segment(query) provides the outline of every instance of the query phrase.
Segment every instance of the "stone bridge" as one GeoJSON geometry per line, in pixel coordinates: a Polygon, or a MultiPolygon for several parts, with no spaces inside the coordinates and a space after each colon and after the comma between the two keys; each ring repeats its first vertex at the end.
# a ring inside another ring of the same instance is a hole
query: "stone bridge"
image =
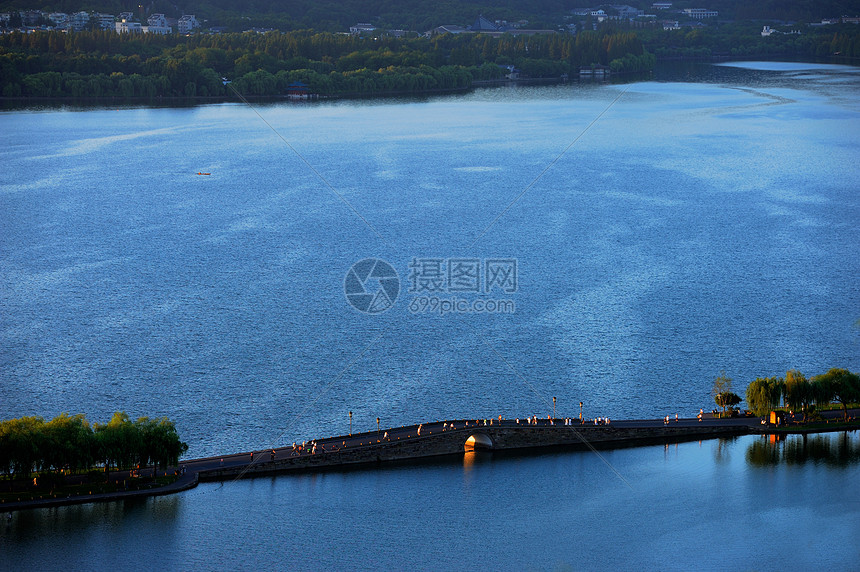
{"type": "Polygon", "coordinates": [[[317,441],[316,453],[293,454],[282,458],[241,465],[200,471],[200,481],[208,481],[251,477],[295,471],[363,465],[447,455],[456,455],[471,450],[528,450],[550,447],[562,447],[571,449],[608,448],[692,440],[745,434],[751,431],[747,425],[653,423],[646,426],[598,425],[564,425],[562,419],[551,425],[541,419],[542,426],[508,421],[486,425],[472,421],[452,422],[456,428],[442,428],[442,423],[424,424],[419,436],[417,426],[389,429],[317,441]]]}

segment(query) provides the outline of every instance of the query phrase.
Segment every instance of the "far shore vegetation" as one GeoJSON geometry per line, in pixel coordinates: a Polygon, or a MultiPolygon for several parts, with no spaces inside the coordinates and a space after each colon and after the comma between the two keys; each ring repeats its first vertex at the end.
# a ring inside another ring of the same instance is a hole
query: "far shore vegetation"
{"type": "Polygon", "coordinates": [[[383,37],[373,41],[363,37],[306,31],[258,34],[134,35],[100,31],[66,34],[59,32],[12,33],[0,36],[0,95],[7,97],[72,98],[113,97],[154,99],[161,97],[230,97],[233,89],[245,96],[274,96],[286,94],[288,87],[298,81],[306,85],[310,93],[322,96],[349,94],[365,95],[467,89],[475,82],[502,79],[514,69],[523,78],[556,78],[579,73],[580,66],[606,66],[616,72],[648,71],[654,66],[654,56],[647,52],[634,32],[609,30],[584,33],[494,37],[480,34],[445,34],[432,39],[383,37]]]}
{"type": "Polygon", "coordinates": [[[246,97],[284,97],[298,81],[314,96],[333,97],[459,91],[511,76],[521,80],[578,78],[581,69],[599,66],[615,74],[652,71],[658,59],[832,58],[849,63],[860,60],[860,26],[847,24],[818,29],[806,28],[802,34],[784,33],[762,38],[758,22],[739,23],[693,29],[667,30],[604,24],[594,30],[528,35],[446,34],[428,37],[360,36],[308,30],[183,35],[121,34],[109,31],[7,33],[0,35],[0,97],[72,100],[103,98],[154,101],[164,98],[234,98],[234,90],[246,97]]]}

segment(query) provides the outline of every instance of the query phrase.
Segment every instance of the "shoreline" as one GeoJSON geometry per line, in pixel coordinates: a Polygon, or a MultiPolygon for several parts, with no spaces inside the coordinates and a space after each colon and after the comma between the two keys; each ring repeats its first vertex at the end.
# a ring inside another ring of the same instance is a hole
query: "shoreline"
{"type": "MultiPolygon", "coordinates": [[[[287,95],[242,95],[248,102],[265,103],[291,102],[300,104],[325,101],[383,99],[402,97],[418,98],[439,95],[465,94],[479,88],[519,85],[553,85],[567,83],[608,83],[615,79],[624,79],[637,76],[653,77],[655,69],[646,70],[612,72],[602,76],[571,74],[568,78],[556,77],[479,80],[472,81],[468,86],[452,88],[439,88],[409,91],[397,90],[367,93],[357,92],[347,92],[325,95],[317,94],[304,98],[292,98],[287,95]]],[[[0,96],[0,111],[23,111],[35,106],[108,108],[116,105],[177,108],[217,103],[242,103],[233,94],[214,96],[159,96],[153,97],[135,96],[131,97],[109,96],[58,97],[0,96]]],[[[801,63],[824,63],[860,66],[860,58],[845,56],[831,56],[802,59],[783,54],[746,55],[713,54],[706,56],[664,56],[657,58],[657,63],[677,63],[681,62],[702,63],[712,62],[717,63],[753,61],[779,61],[801,63]]]]}
{"type": "MultiPolygon", "coordinates": [[[[267,103],[288,102],[300,104],[325,101],[382,99],[402,97],[413,97],[417,98],[438,95],[464,94],[478,88],[512,85],[551,85],[570,82],[570,79],[559,77],[525,78],[516,79],[476,80],[467,86],[450,88],[438,88],[412,91],[398,90],[371,92],[345,92],[325,95],[315,94],[308,97],[295,98],[288,95],[242,95],[247,101],[267,103]]],[[[22,104],[8,110],[27,109],[29,105],[62,105],[96,107],[109,107],[115,105],[147,105],[155,107],[191,107],[199,105],[217,103],[243,103],[232,94],[213,96],[158,96],[154,97],[134,96],[130,97],[110,96],[56,97],[0,96],[0,104],[22,104]]],[[[633,73],[651,73],[649,72],[618,72],[612,75],[629,75],[633,73]]]]}
{"type": "MultiPolygon", "coordinates": [[[[836,422],[832,427],[817,423],[813,428],[803,425],[776,427],[762,423],[764,418],[744,417],[717,419],[708,414],[702,421],[692,418],[677,419],[617,420],[602,424],[580,423],[578,419],[497,420],[479,419],[443,421],[326,438],[312,441],[301,451],[286,447],[269,451],[241,453],[181,461],[179,478],[171,484],[148,489],[13,502],[0,502],[0,513],[90,503],[139,499],[176,493],[194,488],[201,482],[216,482],[310,472],[359,470],[378,467],[410,465],[462,457],[472,451],[511,456],[553,453],[567,451],[607,450],[751,435],[768,435],[811,434],[859,430],[860,422],[836,422]]],[[[828,419],[842,417],[838,411],[828,419]]]]}

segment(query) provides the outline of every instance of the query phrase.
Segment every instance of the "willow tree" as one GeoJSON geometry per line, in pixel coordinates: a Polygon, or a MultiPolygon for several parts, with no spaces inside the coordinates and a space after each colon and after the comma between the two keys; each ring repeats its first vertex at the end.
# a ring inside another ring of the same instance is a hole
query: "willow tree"
{"type": "Polygon", "coordinates": [[[747,386],[745,397],[747,404],[756,416],[765,416],[779,405],[782,391],[780,378],[775,377],[768,378],[757,378],[747,386]]]}
{"type": "Polygon", "coordinates": [[[65,468],[75,471],[89,468],[94,460],[95,444],[92,430],[84,415],[80,414],[72,416],[62,413],[43,425],[43,447],[40,455],[43,470],[61,470],[65,468]]]}
{"type": "Polygon", "coordinates": [[[146,465],[151,462],[156,469],[160,466],[164,468],[170,465],[176,465],[180,456],[188,450],[188,445],[180,440],[174,423],[165,417],[152,420],[144,417],[137,420],[135,424],[141,434],[142,444],[140,452],[140,465],[146,465]]]}
{"type": "Polygon", "coordinates": [[[806,420],[808,406],[813,400],[812,388],[806,377],[799,370],[790,370],[786,373],[784,391],[786,405],[793,410],[801,410],[806,420]]]}
{"type": "Polygon", "coordinates": [[[843,411],[843,418],[847,419],[848,415],[847,408],[847,404],[860,401],[860,375],[851,372],[845,369],[833,368],[827,372],[813,378],[812,383],[822,401],[835,401],[841,404],[843,411]]]}
{"type": "Polygon", "coordinates": [[[105,463],[105,472],[109,472],[111,465],[119,469],[132,467],[138,462],[142,448],[142,439],[137,426],[132,422],[127,414],[123,412],[115,412],[107,424],[94,424],[95,439],[98,446],[98,457],[105,463]]]}
{"type": "Polygon", "coordinates": [[[43,418],[36,416],[32,417],[23,417],[0,422],[0,467],[5,473],[19,477],[28,478],[35,468],[41,465],[41,451],[43,444],[42,432],[45,423],[43,418]]]}

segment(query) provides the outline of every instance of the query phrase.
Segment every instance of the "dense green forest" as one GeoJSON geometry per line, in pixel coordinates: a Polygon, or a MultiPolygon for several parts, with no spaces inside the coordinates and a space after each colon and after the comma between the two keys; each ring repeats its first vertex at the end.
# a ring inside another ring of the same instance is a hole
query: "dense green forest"
{"type": "Polygon", "coordinates": [[[703,28],[674,30],[650,29],[632,31],[621,26],[604,26],[595,32],[525,36],[469,34],[445,35],[428,38],[361,37],[306,30],[262,34],[124,35],[106,32],[0,34],[0,94],[4,97],[82,98],[87,97],[155,98],[164,97],[228,97],[232,90],[223,82],[230,79],[232,88],[247,96],[282,96],[291,83],[307,83],[311,92],[322,96],[365,95],[468,89],[475,81],[499,79],[508,71],[503,66],[516,66],[522,77],[557,78],[565,74],[576,75],[581,66],[606,65],[619,72],[651,70],[656,58],[766,57],[773,56],[804,58],[839,55],[844,58],[860,58],[860,26],[849,24],[806,29],[803,34],[779,33],[763,38],[756,23],[737,23],[703,28]]]}
{"type": "Polygon", "coordinates": [[[86,471],[97,465],[105,468],[129,468],[152,464],[164,467],[177,464],[179,457],[189,447],[179,439],[173,422],[166,418],[156,419],[141,418],[133,422],[126,413],[116,412],[108,423],[90,425],[84,416],[62,414],[49,421],[36,417],[24,417],[0,422],[0,475],[28,478],[33,471],[44,473],[70,473],[86,471]]]}
{"type": "Polygon", "coordinates": [[[0,36],[0,93],[6,97],[120,97],[223,96],[229,93],[221,78],[232,80],[232,87],[242,94],[260,96],[283,94],[291,82],[305,82],[312,92],[323,95],[426,91],[469,88],[473,81],[501,78],[507,70],[499,66],[513,65],[528,77],[558,77],[593,64],[609,65],[616,71],[648,70],[653,66],[654,57],[643,50],[641,42],[633,32],[587,32],[575,36],[564,34],[495,37],[471,34],[406,39],[388,38],[373,39],[298,30],[290,33],[195,35],[191,36],[123,35],[107,32],[9,34],[0,36]]]}

